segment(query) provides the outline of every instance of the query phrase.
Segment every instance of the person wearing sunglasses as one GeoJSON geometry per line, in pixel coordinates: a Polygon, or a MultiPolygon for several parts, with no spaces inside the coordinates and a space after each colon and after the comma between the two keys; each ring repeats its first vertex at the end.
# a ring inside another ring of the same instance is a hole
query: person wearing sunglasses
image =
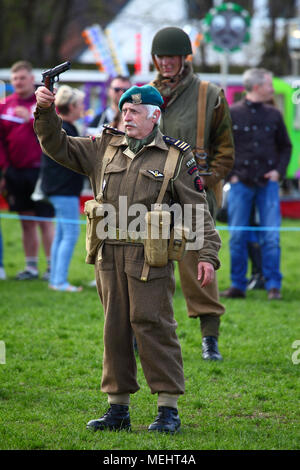
{"type": "Polygon", "coordinates": [[[89,131],[92,129],[97,129],[97,132],[102,131],[103,124],[109,124],[118,129],[124,131],[120,113],[118,108],[118,104],[121,97],[123,93],[127,91],[132,85],[128,77],[118,75],[112,79],[110,83],[108,88],[107,95],[109,106],[101,113],[96,115],[92,121],[89,126],[89,131]]]}

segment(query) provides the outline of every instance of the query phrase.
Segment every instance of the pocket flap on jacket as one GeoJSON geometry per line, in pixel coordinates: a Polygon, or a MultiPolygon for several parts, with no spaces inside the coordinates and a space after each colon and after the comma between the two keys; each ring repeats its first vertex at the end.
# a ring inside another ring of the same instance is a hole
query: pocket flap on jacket
{"type": "Polygon", "coordinates": [[[105,170],[105,174],[118,173],[125,171],[128,168],[126,167],[121,167],[117,165],[113,164],[109,164],[106,168],[105,170]]]}
{"type": "MultiPolygon", "coordinates": [[[[169,262],[166,266],[162,267],[150,267],[148,278],[148,281],[158,279],[164,278],[169,276],[173,267],[172,262],[169,262]]],[[[140,280],[142,274],[144,263],[142,262],[134,262],[126,260],[126,264],[124,270],[126,274],[136,279],[140,280]]]]}

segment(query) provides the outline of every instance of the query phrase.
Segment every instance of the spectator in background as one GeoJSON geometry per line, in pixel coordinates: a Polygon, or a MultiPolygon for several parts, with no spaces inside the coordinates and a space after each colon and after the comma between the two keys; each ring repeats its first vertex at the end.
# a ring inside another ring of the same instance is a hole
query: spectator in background
{"type": "Polygon", "coordinates": [[[113,78],[110,83],[108,89],[107,94],[109,105],[103,112],[95,116],[95,117],[91,123],[90,122],[89,129],[96,128],[98,133],[102,131],[103,124],[109,124],[114,127],[122,131],[125,131],[122,121],[120,112],[118,106],[121,95],[131,87],[131,83],[129,78],[119,75],[113,78]]]}
{"type": "MultiPolygon", "coordinates": [[[[248,255],[251,262],[251,276],[248,282],[247,286],[247,290],[258,289],[264,289],[265,282],[262,271],[262,267],[261,250],[259,242],[259,232],[255,231],[248,232],[248,255]]],[[[259,215],[257,209],[253,203],[250,220],[250,226],[259,226],[259,215]]],[[[276,106],[274,94],[270,99],[268,95],[268,100],[265,104],[276,106]]]]}
{"type": "MultiPolygon", "coordinates": [[[[1,218],[0,221],[0,280],[4,280],[6,279],[6,275],[3,263],[3,243],[1,225],[1,218]]],[[[2,173],[2,164],[0,160],[0,184],[2,181],[1,175],[2,173]]],[[[2,192],[2,187],[0,185],[0,196],[2,192]]]]}
{"type": "MultiPolygon", "coordinates": [[[[68,272],[72,256],[80,231],[79,223],[68,223],[65,219],[70,219],[73,221],[79,221],[80,211],[79,199],[83,184],[83,176],[67,168],[62,166],[44,154],[43,153],[41,177],[42,177],[41,188],[44,194],[49,198],[55,209],[55,214],[58,219],[62,219],[57,222],[54,240],[51,251],[51,270],[49,287],[55,290],[74,292],[82,291],[82,288],[71,285],[68,281],[68,272]]],[[[67,134],[74,137],[78,136],[78,131],[73,123],[82,116],[84,108],[84,93],[78,89],[74,89],[66,85],[64,85],[59,88],[55,98],[55,104],[62,120],[62,126],[67,134]]]]}
{"type": "MultiPolygon", "coordinates": [[[[291,154],[291,143],[280,111],[273,106],[266,104],[273,96],[272,74],[264,69],[249,69],[244,74],[243,81],[247,93],[245,98],[231,106],[230,110],[232,119],[236,154],[235,164],[229,176],[231,187],[228,198],[228,220],[230,226],[249,226],[251,211],[254,202],[259,213],[260,226],[267,227],[280,227],[279,179],[284,177],[291,154]]],[[[280,247],[279,230],[259,231],[262,260],[262,269],[269,300],[277,300],[281,299],[280,247]]],[[[248,236],[246,230],[231,230],[230,246],[231,262],[231,287],[221,293],[221,297],[234,298],[244,298],[247,285],[246,275],[248,254],[247,245],[248,236]]]]}
{"type": "Polygon", "coordinates": [[[4,280],[6,279],[6,275],[3,263],[3,242],[2,237],[1,224],[0,227],[0,280],[4,280]]]}
{"type": "MultiPolygon", "coordinates": [[[[4,104],[0,104],[0,164],[3,173],[2,177],[1,188],[5,188],[6,195],[10,211],[15,211],[21,216],[37,216],[49,218],[54,216],[53,206],[43,202],[35,202],[31,199],[39,174],[41,162],[41,149],[33,129],[33,115],[36,105],[34,78],[31,63],[24,61],[20,61],[11,66],[11,82],[14,88],[14,93],[7,97],[4,104]]],[[[25,220],[21,218],[22,236],[26,262],[25,269],[16,276],[16,280],[29,280],[38,278],[38,264],[39,244],[38,225],[41,230],[43,245],[48,264],[47,270],[43,277],[46,281],[49,277],[50,251],[54,233],[54,227],[52,221],[25,220]]]]}

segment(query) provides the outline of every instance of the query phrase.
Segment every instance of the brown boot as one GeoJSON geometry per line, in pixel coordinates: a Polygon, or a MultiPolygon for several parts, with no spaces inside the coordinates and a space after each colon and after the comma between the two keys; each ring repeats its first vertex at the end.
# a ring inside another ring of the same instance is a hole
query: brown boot
{"type": "Polygon", "coordinates": [[[279,289],[275,288],[271,288],[268,292],[268,300],[281,300],[282,298],[282,296],[279,289]]]}
{"type": "Polygon", "coordinates": [[[221,292],[220,293],[220,297],[231,298],[245,298],[245,293],[241,290],[234,287],[231,287],[221,292]]]}

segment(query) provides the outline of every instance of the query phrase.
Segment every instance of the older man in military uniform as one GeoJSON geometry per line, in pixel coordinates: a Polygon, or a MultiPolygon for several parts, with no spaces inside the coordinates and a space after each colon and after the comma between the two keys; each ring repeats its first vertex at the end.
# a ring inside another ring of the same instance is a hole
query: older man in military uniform
{"type": "Polygon", "coordinates": [[[75,138],[67,136],[61,129],[61,121],[55,112],[53,104],[54,96],[46,87],[40,87],[36,93],[38,106],[35,115],[35,130],[44,152],[59,163],[89,177],[95,198],[95,203],[109,203],[116,211],[117,218],[115,234],[98,244],[88,260],[95,263],[97,287],[105,312],[102,391],[108,394],[109,410],[101,418],[90,421],[87,426],[93,430],[113,430],[130,429],[129,397],[139,389],[136,377],[137,372],[132,338],[133,332],[137,341],[141,364],[152,394],[158,393],[158,414],[156,420],[148,427],[149,431],[176,432],[180,426],[177,405],[178,397],[184,393],[184,378],[180,344],[175,331],[177,325],[174,319],[172,300],[175,286],[172,260],[157,266],[145,261],[146,246],[128,230],[122,231],[120,221],[124,215],[120,206],[120,196],[126,197],[129,209],[134,204],[143,204],[149,212],[161,195],[161,203],[169,205],[174,201],[180,204],[201,204],[204,211],[204,239],[202,248],[198,251],[198,279],[203,287],[214,279],[214,270],[219,267],[218,252],[220,245],[220,239],[214,227],[205,198],[202,194],[197,173],[190,174],[189,169],[194,160],[189,145],[162,135],[157,126],[163,101],[157,90],[149,85],[142,87],[132,87],[119,99],[126,132],[107,127],[99,138],[75,138]],[[177,151],[171,155],[176,158],[173,175],[167,177],[167,163],[173,148],[177,151]]]}
{"type": "MultiPolygon", "coordinates": [[[[159,74],[151,84],[159,90],[164,100],[160,129],[164,133],[179,139],[183,139],[191,145],[201,173],[205,169],[206,176],[202,176],[210,211],[214,219],[222,198],[222,181],[232,168],[234,160],[234,149],[230,115],[227,103],[222,90],[213,84],[208,82],[200,88],[201,81],[193,72],[191,64],[186,57],[193,53],[189,37],[182,29],[175,27],[167,27],[157,32],[152,41],[152,52],[153,62],[159,74]]],[[[192,250],[179,264],[179,269],[182,289],[186,300],[189,316],[193,318],[200,317],[200,323],[202,335],[202,355],[205,360],[219,360],[223,358],[218,349],[218,341],[220,321],[220,317],[225,311],[224,307],[219,301],[217,279],[204,288],[197,282],[197,258],[192,250]]]]}

